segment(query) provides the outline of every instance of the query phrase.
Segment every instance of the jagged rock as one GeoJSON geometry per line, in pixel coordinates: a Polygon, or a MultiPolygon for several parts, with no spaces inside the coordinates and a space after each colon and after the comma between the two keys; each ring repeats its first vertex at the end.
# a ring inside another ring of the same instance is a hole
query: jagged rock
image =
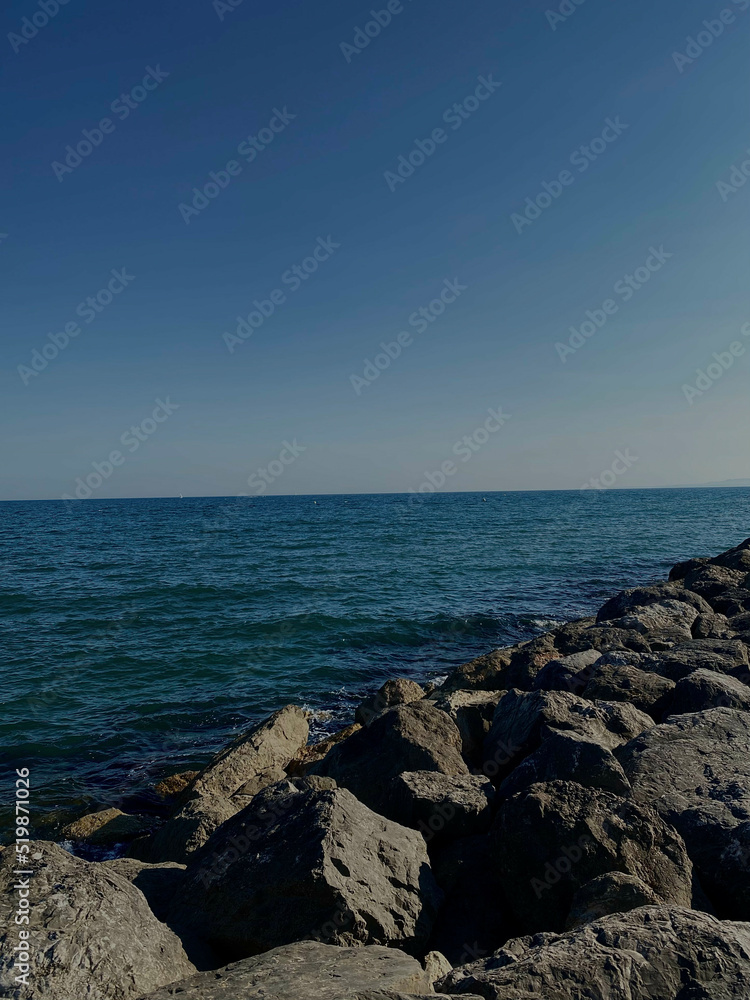
{"type": "Polygon", "coordinates": [[[559,658],[560,652],[555,644],[555,636],[550,633],[545,633],[528,642],[520,644],[513,653],[510,663],[505,674],[505,682],[502,686],[506,688],[518,688],[524,690],[530,689],[537,674],[542,667],[552,659],[559,658]]]}
{"type": "Polygon", "coordinates": [[[550,734],[536,751],[515,768],[499,787],[499,794],[506,798],[536,783],[558,780],[574,781],[582,785],[607,790],[619,795],[629,795],[630,784],[620,764],[611,752],[594,740],[579,733],[559,733],[550,734]]]}
{"type": "Polygon", "coordinates": [[[651,888],[638,877],[617,871],[607,873],[592,880],[576,891],[566,923],[566,930],[600,919],[608,914],[625,912],[647,905],[659,905],[664,902],[651,888]]]}
{"type": "Polygon", "coordinates": [[[427,994],[431,989],[430,979],[417,960],[395,949],[376,946],[362,947],[337,947],[313,941],[302,941],[273,949],[261,955],[239,961],[212,972],[203,973],[148,995],[142,1000],[167,1000],[176,995],[182,1000],[349,1000],[360,995],[376,995],[382,991],[410,994],[414,993],[427,994]]]}
{"type": "Polygon", "coordinates": [[[712,597],[710,603],[715,611],[729,617],[735,616],[745,612],[750,611],[750,590],[743,586],[728,589],[712,597]]]}
{"type": "Polygon", "coordinates": [[[699,557],[675,564],[669,574],[669,581],[683,581],[687,575],[689,573],[699,569],[711,562],[710,557],[699,557]]]}
{"type": "Polygon", "coordinates": [[[453,967],[446,957],[440,951],[431,951],[425,956],[424,963],[424,968],[431,985],[451,972],[453,967]]]}
{"type": "Polygon", "coordinates": [[[168,776],[154,785],[153,790],[154,794],[161,800],[166,802],[175,801],[181,796],[192,783],[194,779],[198,776],[199,772],[194,770],[188,770],[168,776]]]}
{"type": "Polygon", "coordinates": [[[298,706],[288,705],[240,737],[214,757],[188,788],[176,813],[158,830],[150,844],[144,849],[139,847],[139,857],[155,863],[166,861],[186,862],[192,853],[206,842],[212,833],[246,804],[248,792],[241,793],[235,800],[231,797],[242,787],[258,790],[279,780],[278,775],[307,742],[309,727],[305,713],[298,706]]]}
{"type": "Polygon", "coordinates": [[[468,769],[461,755],[461,736],[456,726],[446,714],[426,700],[406,705],[396,706],[342,743],[335,746],[323,760],[315,764],[310,773],[333,777],[340,787],[347,788],[361,801],[386,817],[391,814],[392,780],[403,772],[427,770],[452,775],[468,774],[468,769]]]}
{"type": "Polygon", "coordinates": [[[555,731],[573,732],[589,737],[610,750],[630,740],[634,736],[653,725],[652,719],[626,703],[591,702],[566,692],[523,692],[511,690],[498,703],[491,730],[485,742],[485,761],[483,770],[486,775],[499,782],[516,766],[539,746],[545,738],[555,731]]]}
{"type": "Polygon", "coordinates": [[[675,598],[669,598],[632,608],[619,618],[611,621],[612,626],[636,631],[646,637],[652,649],[657,648],[657,642],[662,646],[667,643],[691,641],[692,635],[692,626],[699,613],[695,607],[675,598]]]}
{"type": "Polygon", "coordinates": [[[461,736],[463,758],[473,764],[482,765],[484,739],[489,731],[496,706],[505,691],[466,690],[462,689],[447,691],[441,689],[430,697],[429,702],[448,714],[456,725],[461,736]]]}
{"type": "Polygon", "coordinates": [[[132,858],[123,857],[100,862],[101,871],[110,871],[126,879],[142,892],[155,916],[161,921],[165,921],[175,895],[182,883],[185,866],[172,862],[152,865],[132,858]]]}
{"type": "Polygon", "coordinates": [[[393,779],[392,812],[395,819],[403,825],[419,830],[430,847],[449,840],[488,832],[491,822],[495,790],[489,778],[478,775],[465,775],[451,776],[431,771],[405,772],[393,779]]]}
{"type": "Polygon", "coordinates": [[[439,912],[433,931],[429,946],[443,953],[454,966],[463,965],[493,951],[509,938],[514,931],[501,879],[492,861],[489,837],[483,835],[459,839],[437,850],[432,857],[433,873],[446,899],[439,912]]]}
{"type": "Polygon", "coordinates": [[[740,677],[746,676],[748,671],[748,658],[747,647],[740,640],[694,639],[689,642],[677,645],[651,658],[649,665],[649,669],[676,682],[696,670],[705,669],[740,677]]]}
{"type": "Polygon", "coordinates": [[[682,835],[703,887],[720,915],[743,919],[750,916],[750,741],[750,713],[724,708],[716,708],[692,714],[671,716],[665,723],[643,733],[616,753],[632,785],[634,798],[639,802],[652,804],[682,835]]]}
{"type": "Polygon", "coordinates": [[[698,615],[693,624],[692,629],[692,634],[693,638],[712,638],[727,639],[736,638],[736,632],[732,629],[726,616],[715,612],[698,615]]]}
{"type": "Polygon", "coordinates": [[[675,600],[687,604],[699,613],[712,612],[712,607],[699,595],[677,583],[660,583],[650,586],[633,588],[621,592],[604,604],[597,615],[597,624],[605,623],[614,621],[652,604],[675,600]]]}
{"type": "Polygon", "coordinates": [[[580,695],[587,682],[594,665],[603,655],[596,649],[589,649],[550,661],[542,668],[536,676],[532,685],[532,690],[547,690],[566,691],[580,695]]]}
{"type": "Polygon", "coordinates": [[[741,586],[748,570],[741,571],[710,563],[698,567],[687,573],[684,579],[684,586],[703,597],[710,604],[711,599],[726,591],[741,586]]]}
{"type": "Polygon", "coordinates": [[[182,889],[171,913],[174,922],[203,934],[208,943],[228,959],[244,957],[304,938],[313,938],[340,945],[383,944],[419,951],[426,942],[442,897],[432,875],[423,836],[375,814],[344,788],[331,791],[299,791],[289,782],[260,792],[243,811],[223,825],[189,863],[182,889]]]}
{"type": "Polygon", "coordinates": [[[632,630],[597,624],[595,617],[572,623],[555,630],[555,644],[562,654],[567,655],[593,648],[602,652],[626,649],[638,652],[650,652],[650,647],[645,637],[632,630]]]}
{"type": "Polygon", "coordinates": [[[506,887],[507,897],[523,929],[529,932],[563,928],[575,891],[595,877],[616,870],[642,878],[663,900],[686,906],[692,903],[692,866],[681,837],[649,805],[641,805],[600,789],[588,788],[573,782],[554,781],[532,786],[502,803],[491,833],[495,862],[506,887]]]}
{"type": "Polygon", "coordinates": [[[513,646],[492,651],[454,669],[450,674],[439,690],[446,693],[461,689],[470,690],[495,691],[507,689],[506,674],[513,654],[517,651],[519,647],[513,646]]]}
{"type": "Polygon", "coordinates": [[[656,719],[661,717],[664,706],[675,686],[675,682],[652,672],[640,669],[637,665],[619,664],[603,657],[592,669],[588,682],[581,693],[582,697],[591,700],[628,702],[641,711],[656,719]]]}
{"type": "Polygon", "coordinates": [[[11,846],[0,853],[0,994],[10,998],[36,996],[49,1000],[69,1000],[80,997],[105,997],[109,1000],[130,1000],[195,972],[175,934],[153,915],[142,893],[122,876],[104,867],[72,856],[54,843],[30,842],[30,853],[22,857],[34,874],[29,881],[29,923],[21,926],[13,922],[21,898],[13,887],[19,882],[17,855],[11,846]],[[14,960],[20,930],[28,930],[30,950],[30,991],[14,981],[20,971],[14,960]]]}
{"type": "Polygon", "coordinates": [[[740,570],[746,573],[750,572],[750,537],[738,545],[730,549],[711,560],[713,564],[730,568],[731,569],[740,570]]]}
{"type": "Polygon", "coordinates": [[[426,695],[424,690],[419,684],[409,679],[399,678],[386,681],[376,693],[362,701],[355,711],[355,721],[363,725],[368,725],[387,710],[397,705],[406,704],[421,700],[426,695]]]}
{"type": "Polygon", "coordinates": [[[453,994],[478,993],[486,1000],[640,1000],[740,1000],[750,994],[750,925],[720,921],[708,914],[674,906],[645,906],[626,913],[616,913],[560,935],[544,934],[511,942],[492,956],[452,972],[436,986],[453,994]]]}
{"type": "Polygon", "coordinates": [[[750,711],[750,687],[733,677],[700,668],[678,682],[669,709],[669,714],[684,714],[698,712],[707,709],[721,707],[750,711]]]}
{"type": "Polygon", "coordinates": [[[286,767],[286,772],[291,776],[305,776],[313,765],[324,758],[333,747],[347,739],[362,728],[361,723],[354,723],[345,727],[334,734],[315,744],[310,744],[301,748],[294,758],[286,767]]]}
{"type": "Polygon", "coordinates": [[[129,841],[153,828],[154,820],[149,817],[137,815],[128,815],[116,808],[111,808],[86,815],[65,826],[62,831],[63,837],[76,842],[100,846],[106,846],[129,841]]]}

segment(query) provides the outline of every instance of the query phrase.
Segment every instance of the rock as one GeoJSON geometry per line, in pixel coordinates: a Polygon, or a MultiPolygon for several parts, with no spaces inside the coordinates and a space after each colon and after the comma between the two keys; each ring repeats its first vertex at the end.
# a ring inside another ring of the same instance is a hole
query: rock
{"type": "Polygon", "coordinates": [[[685,587],[700,595],[710,604],[712,599],[726,591],[741,586],[748,571],[731,569],[711,563],[695,568],[687,574],[684,580],[685,587]]]}
{"type": "Polygon", "coordinates": [[[428,702],[448,714],[456,725],[461,736],[461,749],[464,759],[472,764],[480,766],[483,758],[483,744],[490,727],[496,706],[505,691],[466,690],[462,689],[447,691],[440,689],[428,702]]]}
{"type": "Polygon", "coordinates": [[[699,569],[711,561],[709,557],[699,557],[675,564],[669,574],[669,581],[683,581],[689,572],[699,569]]]}
{"type": "Polygon", "coordinates": [[[453,670],[438,691],[445,693],[449,693],[460,689],[480,691],[495,691],[507,689],[506,674],[513,654],[520,648],[516,646],[496,650],[482,656],[453,670]]]}
{"type": "Polygon", "coordinates": [[[301,748],[295,757],[286,767],[286,772],[291,776],[305,776],[313,765],[324,758],[333,747],[347,739],[362,728],[361,723],[354,723],[340,730],[334,734],[315,744],[310,744],[301,748]]]}
{"type": "Polygon", "coordinates": [[[728,618],[724,615],[714,612],[699,615],[695,620],[692,627],[692,634],[693,638],[712,638],[729,639],[737,637],[735,631],[731,628],[728,618]]]}
{"type": "Polygon", "coordinates": [[[746,676],[748,671],[748,658],[747,647],[740,640],[694,639],[690,642],[678,645],[653,657],[649,665],[649,669],[676,682],[698,669],[705,669],[740,677],[746,676]]]}
{"type": "Polygon", "coordinates": [[[360,703],[355,713],[355,721],[363,725],[368,725],[387,710],[397,705],[406,704],[421,700],[425,694],[424,689],[414,681],[402,678],[386,681],[376,693],[360,703]]]}
{"type": "Polygon", "coordinates": [[[750,572],[750,539],[747,539],[738,545],[730,549],[711,560],[713,564],[745,572],[746,573],[750,572]]]}
{"type": "Polygon", "coordinates": [[[560,653],[555,644],[555,636],[550,633],[546,633],[528,642],[519,644],[512,656],[506,674],[505,682],[502,686],[506,688],[518,688],[524,690],[530,690],[535,677],[541,668],[552,659],[559,658],[560,653]]]}
{"type": "Polygon", "coordinates": [[[166,861],[186,862],[192,853],[206,842],[212,833],[246,804],[248,792],[243,792],[235,799],[231,798],[241,788],[258,790],[279,780],[277,776],[306,743],[309,729],[305,712],[290,704],[241,736],[212,759],[188,788],[178,810],[159,830],[146,850],[139,848],[139,856],[156,863],[166,861]]]}
{"type": "Polygon", "coordinates": [[[197,776],[199,772],[194,770],[186,770],[163,779],[154,785],[153,792],[160,800],[167,802],[176,801],[182,794],[192,783],[197,776]]]}
{"type": "Polygon", "coordinates": [[[750,925],[724,922],[704,913],[673,906],[645,906],[626,913],[616,913],[560,935],[542,935],[510,942],[493,956],[451,972],[437,987],[453,994],[478,993],[486,1000],[663,1000],[737,1000],[750,994],[750,925]]]}
{"type": "Polygon", "coordinates": [[[512,690],[505,695],[498,704],[491,729],[485,742],[485,762],[482,771],[498,783],[553,732],[558,731],[578,733],[589,737],[609,750],[626,742],[653,725],[653,720],[630,705],[623,703],[590,702],[567,692],[523,692],[512,690]]]}
{"type": "Polygon", "coordinates": [[[681,680],[676,686],[669,710],[669,714],[683,714],[697,712],[710,708],[723,707],[750,711],[750,687],[733,677],[700,668],[681,680]]]}
{"type": "Polygon", "coordinates": [[[679,601],[695,609],[697,613],[712,612],[712,607],[697,594],[675,582],[670,583],[660,583],[650,586],[633,588],[621,592],[605,603],[598,613],[596,619],[599,624],[613,621],[650,605],[667,601],[679,601]]]}
{"type": "Polygon", "coordinates": [[[634,798],[639,802],[652,804],[682,835],[703,887],[720,915],[736,918],[750,917],[750,736],[750,713],[725,708],[716,708],[692,714],[671,716],[665,723],[643,733],[616,753],[632,785],[634,798]]]}
{"type": "Polygon", "coordinates": [[[609,914],[626,912],[647,905],[658,905],[664,902],[651,888],[638,877],[616,871],[604,874],[585,884],[574,894],[570,912],[566,922],[566,929],[571,929],[598,919],[609,914]]]}
{"type": "Polygon", "coordinates": [[[161,921],[165,921],[175,895],[182,883],[185,866],[171,862],[153,865],[131,858],[123,857],[100,862],[101,870],[115,873],[128,881],[142,892],[155,916],[161,921]]]}
{"type": "Polygon", "coordinates": [[[391,810],[398,823],[419,830],[429,846],[449,840],[488,832],[491,822],[495,790],[490,780],[482,775],[465,775],[451,776],[431,771],[405,772],[393,779],[393,802],[391,810]]]}
{"type": "Polygon", "coordinates": [[[532,932],[563,929],[575,891],[595,877],[617,870],[639,877],[663,900],[690,907],[692,900],[692,866],[681,837],[649,805],[640,805],[601,789],[588,788],[573,782],[554,781],[532,786],[502,803],[491,833],[495,862],[505,886],[507,897],[523,929],[532,932]]]}
{"type": "Polygon", "coordinates": [[[453,967],[446,957],[440,951],[431,951],[425,956],[424,963],[424,968],[431,985],[451,972],[453,967]]]}
{"type": "Polygon", "coordinates": [[[432,875],[423,836],[375,814],[344,789],[329,791],[299,791],[290,784],[270,787],[257,795],[243,811],[224,824],[192,859],[185,874],[185,882],[170,917],[178,924],[196,930],[227,959],[245,957],[304,938],[313,938],[340,945],[372,944],[397,945],[407,951],[419,951],[426,943],[442,897],[432,875]]]}
{"type": "Polygon", "coordinates": [[[421,701],[406,705],[396,706],[342,743],[335,745],[325,758],[313,766],[311,773],[332,777],[340,787],[347,788],[362,802],[383,815],[391,815],[392,780],[404,771],[435,771],[450,775],[469,774],[460,752],[461,737],[457,727],[447,715],[428,702],[421,701]]]}
{"type": "Polygon", "coordinates": [[[263,789],[287,778],[287,773],[282,767],[273,767],[259,772],[247,781],[240,785],[230,798],[231,801],[239,800],[240,807],[247,805],[247,800],[263,789]]]}
{"type": "Polygon", "coordinates": [[[618,619],[612,620],[612,626],[637,631],[646,637],[653,651],[657,642],[661,644],[688,641],[692,640],[692,626],[699,613],[696,608],[678,599],[669,598],[631,609],[618,619]]]}
{"type": "Polygon", "coordinates": [[[730,588],[712,597],[710,603],[715,611],[729,617],[735,616],[750,611],[750,590],[743,586],[739,587],[730,588]]]}
{"type": "Polygon", "coordinates": [[[545,690],[568,691],[575,694],[580,694],[585,686],[595,663],[603,656],[598,650],[590,649],[549,661],[537,674],[532,685],[532,690],[545,690]]]}
{"type": "Polygon", "coordinates": [[[432,856],[433,874],[446,897],[433,929],[429,947],[443,953],[454,966],[463,965],[495,950],[513,934],[514,930],[501,879],[493,863],[489,838],[484,835],[459,839],[437,850],[432,856]]]}
{"type": "Polygon", "coordinates": [[[581,693],[582,698],[599,701],[621,701],[630,703],[636,708],[656,719],[660,718],[665,704],[674,689],[675,683],[667,678],[632,665],[614,663],[611,658],[603,657],[592,669],[588,682],[581,693]]]}
{"type": "Polygon", "coordinates": [[[3,928],[0,932],[0,994],[7,997],[38,996],[50,1000],[70,1000],[81,997],[105,997],[109,1000],[130,1000],[196,972],[174,933],[153,915],[142,893],[124,877],[100,865],[76,858],[55,844],[39,841],[30,843],[30,854],[22,856],[34,874],[30,879],[30,922],[22,927],[13,922],[20,898],[13,887],[18,881],[16,854],[10,847],[0,853],[0,910],[3,928]],[[32,992],[20,990],[14,980],[19,971],[14,962],[14,948],[19,943],[19,929],[28,930],[32,952],[31,971],[32,992]]]}
{"type": "Polygon", "coordinates": [[[555,642],[561,653],[567,655],[593,648],[602,652],[617,650],[630,650],[638,652],[650,652],[650,647],[646,639],[638,633],[624,628],[615,628],[608,624],[596,625],[596,619],[591,618],[564,626],[555,632],[555,642]]]}
{"type": "Polygon", "coordinates": [[[114,807],[86,815],[64,827],[62,831],[63,837],[79,843],[102,846],[124,843],[153,828],[154,820],[150,817],[126,814],[114,807]]]}
{"type": "Polygon", "coordinates": [[[626,797],[630,792],[630,784],[620,764],[611,752],[594,740],[580,734],[559,732],[550,734],[536,751],[526,758],[501,784],[499,790],[500,795],[506,798],[535,783],[562,780],[574,781],[585,786],[604,789],[626,797]]]}
{"type": "Polygon", "coordinates": [[[177,994],[181,1000],[349,1000],[361,994],[374,995],[381,991],[411,994],[415,993],[428,994],[431,989],[430,979],[417,960],[395,949],[376,946],[362,947],[337,947],[313,941],[302,941],[273,949],[261,955],[239,961],[212,972],[203,973],[148,995],[142,1000],[167,1000],[177,994]]]}

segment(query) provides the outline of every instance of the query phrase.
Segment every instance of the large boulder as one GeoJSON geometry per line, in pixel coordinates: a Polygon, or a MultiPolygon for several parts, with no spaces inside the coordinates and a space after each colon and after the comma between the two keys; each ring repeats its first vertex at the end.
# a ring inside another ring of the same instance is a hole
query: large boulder
{"type": "Polygon", "coordinates": [[[582,886],[574,895],[566,923],[566,930],[596,920],[610,913],[621,913],[647,905],[658,905],[663,902],[649,885],[636,876],[616,871],[601,875],[582,886]]]}
{"type": "Polygon", "coordinates": [[[302,941],[273,949],[262,955],[244,959],[214,971],[200,974],[148,995],[142,1000],[169,1000],[177,994],[181,1000],[350,1000],[362,993],[431,993],[431,981],[417,960],[398,950],[378,946],[360,947],[339,947],[312,941],[302,941]]]}
{"type": "Polygon", "coordinates": [[[629,795],[630,784],[621,766],[611,751],[594,740],[579,733],[554,732],[503,781],[499,788],[499,794],[506,799],[532,784],[557,780],[573,781],[586,786],[604,789],[619,795],[629,795]]]}
{"type": "Polygon", "coordinates": [[[144,859],[155,863],[167,861],[186,862],[192,853],[204,844],[218,827],[246,805],[249,796],[279,780],[285,767],[307,742],[309,731],[307,718],[303,710],[293,705],[288,705],[237,739],[214,757],[197,776],[183,794],[182,803],[174,815],[162,826],[148,846],[144,859]]]}
{"type": "Polygon", "coordinates": [[[615,913],[560,935],[545,934],[508,942],[502,950],[489,957],[455,970],[435,986],[453,994],[478,994],[486,1000],[622,1000],[740,1000],[750,995],[750,924],[723,922],[705,913],[674,906],[646,906],[624,913],[615,913]]]}
{"type": "Polygon", "coordinates": [[[392,822],[370,810],[346,790],[298,789],[287,783],[260,792],[245,809],[222,826],[192,859],[171,915],[174,923],[196,930],[228,960],[245,957],[308,937],[339,945],[383,944],[418,952],[426,942],[442,898],[431,871],[425,843],[421,834],[392,822]]]}
{"type": "Polygon", "coordinates": [[[692,638],[692,627],[699,613],[697,609],[681,600],[667,598],[663,600],[632,608],[621,617],[611,621],[612,626],[636,631],[645,636],[652,649],[664,648],[666,644],[688,641],[692,638]]]}
{"type": "Polygon", "coordinates": [[[597,624],[595,617],[566,624],[555,631],[555,645],[563,655],[567,655],[593,648],[602,652],[618,650],[629,650],[639,652],[650,652],[650,647],[646,638],[634,630],[620,627],[614,627],[608,622],[597,624]]]}
{"type": "Polygon", "coordinates": [[[633,588],[620,592],[604,604],[597,615],[597,624],[609,623],[648,606],[666,601],[676,601],[681,602],[696,610],[697,613],[712,612],[711,606],[697,594],[676,582],[654,584],[650,586],[633,588]]]}
{"type": "Polygon", "coordinates": [[[438,691],[447,693],[458,690],[495,691],[507,689],[507,671],[512,657],[519,647],[515,646],[492,651],[454,669],[449,675],[438,691]]]}
{"type": "Polygon", "coordinates": [[[63,827],[62,833],[63,837],[77,843],[84,843],[94,846],[108,846],[129,841],[149,831],[154,826],[154,819],[144,816],[127,814],[116,808],[110,808],[88,814],[63,827]]]}
{"type": "Polygon", "coordinates": [[[660,719],[665,705],[675,686],[675,682],[651,671],[641,669],[637,661],[633,663],[621,662],[617,654],[607,654],[593,668],[580,695],[586,699],[600,701],[619,701],[626,702],[655,719],[660,719]]]}
{"type": "Polygon", "coordinates": [[[545,633],[527,642],[520,644],[513,653],[505,677],[505,682],[502,686],[506,688],[518,688],[524,690],[530,689],[537,674],[549,661],[560,656],[560,651],[557,647],[555,636],[551,633],[545,633]]]}
{"type": "Polygon", "coordinates": [[[736,639],[729,640],[713,639],[694,639],[688,642],[678,644],[650,658],[644,669],[649,669],[660,675],[676,682],[698,669],[707,669],[741,678],[748,677],[748,651],[744,643],[736,639]]]}
{"type": "Polygon", "coordinates": [[[640,805],[606,791],[586,787],[573,782],[556,781],[533,785],[502,803],[491,834],[495,859],[510,903],[520,923],[527,932],[563,929],[575,891],[592,879],[613,870],[636,876],[652,888],[662,900],[690,907],[692,900],[692,866],[681,837],[650,806],[640,805]]]}
{"type": "Polygon", "coordinates": [[[750,711],[750,686],[735,678],[711,670],[699,669],[688,675],[677,683],[674,693],[669,705],[669,713],[677,715],[697,712],[707,709],[718,707],[734,708],[746,711],[750,711]]]}
{"type": "Polygon", "coordinates": [[[333,747],[326,757],[310,769],[310,773],[332,777],[340,787],[347,788],[363,803],[385,816],[393,815],[392,780],[405,771],[434,771],[449,775],[468,774],[468,768],[461,755],[461,736],[455,724],[445,713],[424,700],[410,704],[396,706],[341,743],[333,747]]]}
{"type": "Polygon", "coordinates": [[[424,689],[418,684],[412,680],[404,678],[387,680],[376,693],[363,700],[355,711],[355,721],[363,725],[368,725],[387,710],[397,705],[410,703],[421,700],[425,695],[424,689]]]}
{"type": "Polygon", "coordinates": [[[715,708],[697,713],[671,716],[666,722],[640,735],[616,754],[632,784],[634,797],[638,802],[652,804],[682,835],[703,887],[720,916],[744,919],[750,915],[750,713],[726,708],[715,708]]]}
{"type": "Polygon", "coordinates": [[[465,775],[451,776],[432,771],[403,772],[394,779],[392,804],[395,817],[403,825],[419,830],[430,847],[449,840],[488,832],[491,822],[495,790],[490,780],[482,775],[465,775]]]}
{"type": "Polygon", "coordinates": [[[567,691],[580,695],[586,684],[595,663],[601,659],[602,653],[595,649],[588,649],[549,661],[537,674],[532,685],[532,690],[548,690],[567,691]]]}
{"type": "Polygon", "coordinates": [[[0,851],[0,995],[13,998],[38,997],[42,1000],[69,1000],[80,997],[130,1000],[196,972],[176,935],[152,913],[143,895],[130,881],[104,866],[77,858],[53,843],[30,842],[30,853],[22,855],[20,864],[13,846],[0,851]],[[16,874],[18,869],[34,871],[28,885],[29,923],[17,925],[14,921],[20,902],[20,890],[13,888],[27,877],[16,874]],[[13,950],[22,942],[20,931],[27,931],[31,955],[28,968],[30,990],[14,980],[21,972],[22,955],[13,950]]]}
{"type": "Polygon", "coordinates": [[[491,726],[494,711],[500,699],[507,692],[501,691],[469,690],[465,689],[447,690],[440,689],[427,700],[449,715],[456,725],[461,736],[463,758],[473,765],[481,766],[484,740],[491,726]]]}
{"type": "Polygon", "coordinates": [[[588,737],[610,750],[626,742],[655,723],[652,719],[626,703],[591,702],[567,692],[553,692],[543,691],[525,692],[511,690],[500,701],[495,712],[492,726],[485,743],[484,773],[499,782],[553,732],[572,732],[588,737]]]}

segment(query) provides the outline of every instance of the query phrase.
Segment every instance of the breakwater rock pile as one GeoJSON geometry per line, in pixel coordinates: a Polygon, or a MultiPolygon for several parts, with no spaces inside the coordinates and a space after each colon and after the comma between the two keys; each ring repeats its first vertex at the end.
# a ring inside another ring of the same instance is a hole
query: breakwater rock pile
{"type": "Polygon", "coordinates": [[[748,1000],[750,983],[750,538],[728,552],[675,565],[667,581],[615,594],[594,617],[571,622],[530,641],[494,651],[456,669],[437,690],[395,678],[359,706],[354,723],[321,743],[310,745],[306,712],[289,705],[232,743],[196,774],[172,776],[164,787],[172,812],[154,829],[113,809],[78,818],[65,835],[91,845],[128,832],[124,856],[91,863],[48,840],[34,840],[20,859],[13,843],[0,852],[3,922],[0,944],[0,993],[15,998],[122,1000],[400,1000],[435,996],[517,1000],[748,1000]],[[15,887],[19,862],[30,871],[28,938],[30,982],[18,981],[15,887]]]}

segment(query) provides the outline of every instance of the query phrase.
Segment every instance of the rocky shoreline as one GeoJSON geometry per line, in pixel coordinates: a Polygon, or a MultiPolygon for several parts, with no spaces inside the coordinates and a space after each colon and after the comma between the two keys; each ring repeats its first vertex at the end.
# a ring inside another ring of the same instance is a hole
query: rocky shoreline
{"type": "Polygon", "coordinates": [[[729,1000],[750,998],[750,538],[727,552],[678,564],[663,583],[631,589],[609,599],[595,616],[565,624],[530,641],[494,651],[454,670],[437,690],[395,678],[359,706],[354,723],[320,743],[310,745],[307,713],[289,705],[235,741],[198,772],[174,776],[159,788],[166,816],[155,827],[113,809],[79,818],[63,835],[88,846],[127,840],[126,857],[89,862],[44,839],[0,851],[3,921],[0,943],[0,994],[15,998],[130,1000],[390,1000],[456,995],[491,1000],[729,1000]],[[19,863],[30,875],[28,920],[18,923],[19,863]],[[29,952],[25,980],[18,948],[29,952]]]}

